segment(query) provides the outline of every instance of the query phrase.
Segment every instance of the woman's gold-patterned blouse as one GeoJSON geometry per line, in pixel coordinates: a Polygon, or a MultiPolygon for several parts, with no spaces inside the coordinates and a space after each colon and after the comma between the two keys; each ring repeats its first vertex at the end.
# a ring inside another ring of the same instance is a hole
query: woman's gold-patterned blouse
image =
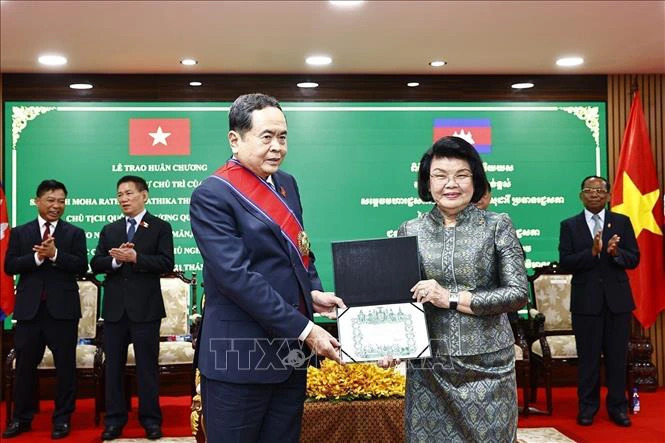
{"type": "Polygon", "coordinates": [[[435,279],[440,285],[452,291],[470,291],[472,295],[471,308],[475,315],[468,315],[455,310],[439,308],[429,303],[425,304],[428,327],[434,355],[472,355],[492,352],[514,344],[514,336],[506,313],[522,308],[527,302],[527,279],[522,248],[509,215],[480,210],[472,204],[459,213],[454,227],[444,227],[441,213],[435,206],[430,212],[401,224],[398,236],[417,236],[423,279],[435,279]]]}

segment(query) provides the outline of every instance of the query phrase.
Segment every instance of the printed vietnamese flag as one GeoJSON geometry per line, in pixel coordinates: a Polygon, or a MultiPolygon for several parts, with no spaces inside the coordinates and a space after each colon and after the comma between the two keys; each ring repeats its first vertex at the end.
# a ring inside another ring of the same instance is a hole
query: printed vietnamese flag
{"type": "Polygon", "coordinates": [[[665,268],[663,257],[663,205],[647,129],[639,96],[639,91],[635,91],[633,100],[620,152],[619,162],[612,192],[611,205],[612,211],[623,214],[630,217],[640,250],[640,262],[637,268],[627,271],[636,307],[634,314],[644,328],[650,327],[655,321],[659,312],[665,309],[665,268]]]}
{"type": "Polygon", "coordinates": [[[491,153],[491,126],[490,119],[485,118],[477,119],[466,118],[448,119],[443,118],[434,120],[433,137],[433,142],[444,136],[456,136],[464,139],[475,147],[479,153],[491,153]]]}
{"type": "Polygon", "coordinates": [[[190,155],[190,118],[162,119],[145,119],[133,118],[129,120],[129,155],[136,155],[157,156],[162,155],[190,155]]]}
{"type": "Polygon", "coordinates": [[[14,285],[14,278],[4,272],[4,264],[9,242],[10,229],[4,188],[0,181],[0,320],[3,320],[13,313],[15,300],[14,285]]]}

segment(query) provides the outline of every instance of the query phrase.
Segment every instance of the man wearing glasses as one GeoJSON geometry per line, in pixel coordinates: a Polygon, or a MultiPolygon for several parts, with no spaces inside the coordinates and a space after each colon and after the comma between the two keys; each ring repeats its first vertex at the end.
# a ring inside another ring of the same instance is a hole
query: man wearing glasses
{"type": "Polygon", "coordinates": [[[578,425],[590,426],[600,404],[600,383],[599,378],[601,354],[603,355],[606,372],[607,397],[605,402],[609,417],[617,425],[626,427],[632,425],[627,413],[628,401],[626,397],[626,371],[631,312],[635,308],[626,270],[635,268],[639,262],[639,252],[633,228],[628,217],[607,210],[606,206],[610,196],[610,186],[606,179],[596,176],[589,176],[582,181],[580,198],[585,208],[583,212],[561,222],[559,247],[560,265],[572,273],[571,302],[572,324],[575,337],[578,357],[578,425]]]}

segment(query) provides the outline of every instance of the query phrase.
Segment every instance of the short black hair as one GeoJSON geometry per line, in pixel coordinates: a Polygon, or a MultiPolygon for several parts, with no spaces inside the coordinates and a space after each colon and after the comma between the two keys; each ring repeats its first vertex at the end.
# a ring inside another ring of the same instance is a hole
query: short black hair
{"type": "Polygon", "coordinates": [[[474,191],[471,202],[475,203],[479,201],[485,192],[488,181],[484,170],[482,161],[477,151],[472,145],[462,138],[453,136],[446,136],[437,140],[423,155],[420,161],[420,165],[418,175],[418,193],[421,200],[430,202],[434,200],[429,190],[430,174],[430,169],[433,158],[454,158],[464,160],[468,162],[472,173],[474,191]]]}
{"type": "Polygon", "coordinates": [[[485,184],[485,193],[490,193],[492,192],[491,185],[488,179],[486,179],[485,184]]]}
{"type": "Polygon", "coordinates": [[[605,184],[606,191],[609,193],[610,191],[610,185],[608,181],[608,180],[603,177],[598,176],[594,175],[592,175],[584,178],[581,183],[580,190],[584,189],[586,181],[592,179],[598,179],[602,180],[605,184]]]}
{"type": "Polygon", "coordinates": [[[120,178],[117,183],[116,188],[117,188],[123,183],[129,182],[133,182],[136,186],[139,191],[148,191],[148,186],[146,182],[142,177],[131,175],[127,175],[120,178]]]}
{"type": "Polygon", "coordinates": [[[252,93],[239,96],[233,103],[229,110],[229,130],[236,131],[242,136],[246,132],[252,129],[252,115],[253,111],[263,109],[269,107],[274,107],[282,111],[282,109],[277,99],[271,96],[260,93],[252,93]]]}
{"type": "Polygon", "coordinates": [[[36,197],[41,197],[45,192],[57,190],[62,189],[66,197],[68,193],[66,188],[63,183],[53,179],[48,179],[42,181],[38,186],[36,190],[36,197]]]}

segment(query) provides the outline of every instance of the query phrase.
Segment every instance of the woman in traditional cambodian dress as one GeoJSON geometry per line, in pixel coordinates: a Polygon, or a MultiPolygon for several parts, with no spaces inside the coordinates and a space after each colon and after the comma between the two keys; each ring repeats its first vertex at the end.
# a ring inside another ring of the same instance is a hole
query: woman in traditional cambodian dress
{"type": "Polygon", "coordinates": [[[432,347],[432,358],[408,361],[405,415],[406,441],[431,442],[513,442],[516,438],[518,408],[514,360],[514,338],[507,314],[524,306],[527,301],[527,281],[522,249],[509,216],[480,209],[475,205],[485,192],[486,178],[481,159],[472,145],[457,137],[444,137],[436,142],[421,158],[417,189],[422,200],[436,203],[431,211],[404,223],[399,230],[399,236],[417,236],[423,277],[412,289],[414,300],[424,303],[432,347]]]}

